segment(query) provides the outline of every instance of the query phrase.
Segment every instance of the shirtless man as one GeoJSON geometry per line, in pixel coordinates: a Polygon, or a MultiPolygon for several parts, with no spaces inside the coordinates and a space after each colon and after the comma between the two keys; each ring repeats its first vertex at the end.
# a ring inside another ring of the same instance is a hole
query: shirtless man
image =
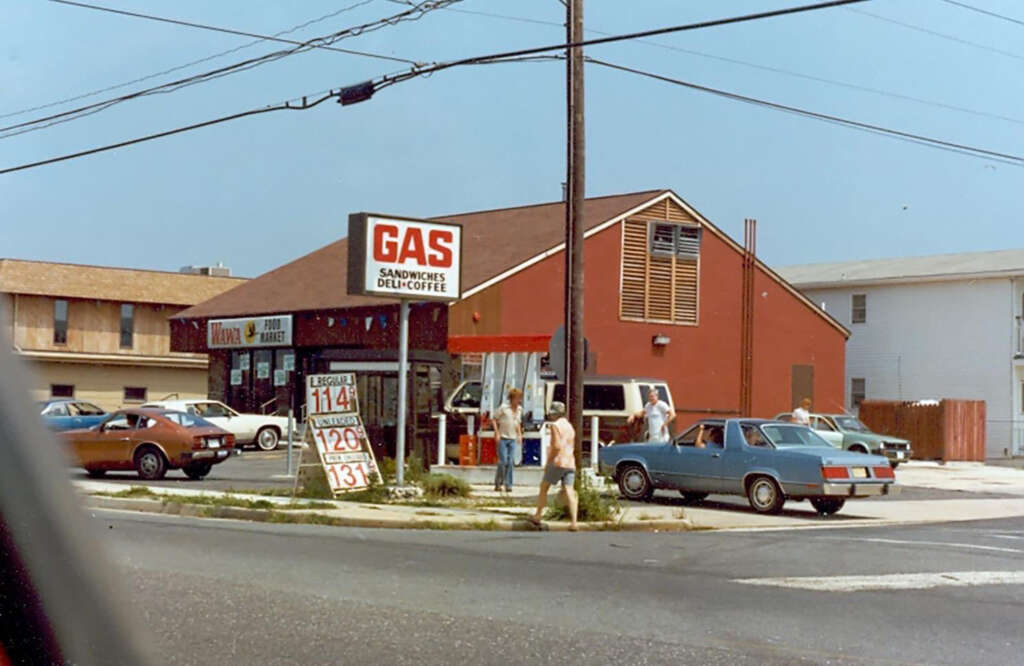
{"type": "Polygon", "coordinates": [[[574,488],[575,474],[575,433],[572,426],[565,417],[566,409],[564,403],[552,402],[549,412],[551,440],[547,455],[547,463],[541,484],[536,512],[527,519],[535,525],[540,527],[543,511],[546,505],[547,493],[552,485],[561,482],[563,495],[568,506],[571,520],[569,530],[578,531],[577,517],[578,513],[578,499],[574,488]]]}

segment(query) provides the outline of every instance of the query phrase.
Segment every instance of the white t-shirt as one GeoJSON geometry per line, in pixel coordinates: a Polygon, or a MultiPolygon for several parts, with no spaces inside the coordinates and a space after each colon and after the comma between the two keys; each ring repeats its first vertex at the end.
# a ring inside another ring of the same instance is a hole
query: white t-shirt
{"type": "Polygon", "coordinates": [[[520,405],[514,411],[507,403],[503,403],[495,413],[493,419],[497,425],[498,437],[502,439],[518,439],[518,434],[517,425],[522,421],[522,406],[520,405]]]}
{"type": "Polygon", "coordinates": [[[810,425],[810,416],[809,411],[801,407],[798,407],[792,411],[792,422],[797,424],[810,425]]]}
{"type": "Polygon", "coordinates": [[[668,432],[666,426],[667,418],[671,408],[663,401],[659,400],[655,403],[645,403],[644,409],[648,427],[648,439],[651,441],[664,441],[668,439],[668,432]]]}

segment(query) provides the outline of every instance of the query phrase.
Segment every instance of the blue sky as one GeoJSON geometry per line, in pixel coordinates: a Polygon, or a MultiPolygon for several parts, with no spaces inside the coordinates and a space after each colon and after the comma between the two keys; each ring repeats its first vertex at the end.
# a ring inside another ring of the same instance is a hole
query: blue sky
{"type": "MultiPolygon", "coordinates": [[[[237,274],[254,276],[344,236],[348,212],[372,210],[419,217],[556,200],[564,177],[564,64],[556,61],[460,68],[387,88],[366,103],[344,108],[328,102],[310,111],[266,114],[85,158],[0,176],[0,256],[163,269],[222,261],[237,274]]],[[[759,219],[759,254],[774,265],[1005,248],[1024,246],[1022,168],[958,155],[729,101],[593,65],[587,69],[587,194],[592,196],[663,187],[673,189],[724,230],[741,239],[743,217],[759,219]]],[[[857,8],[1017,55],[1013,58],[840,9],[652,38],[658,44],[624,43],[590,48],[588,55],[731,91],[1017,155],[1024,154],[1024,27],[932,0],[874,0],[857,8]],[[903,100],[678,51],[684,49],[1016,118],[1013,122],[903,100]]],[[[0,28],[0,115],[138,78],[253,40],[45,2],[7,2],[0,28]]],[[[317,50],[165,95],[134,100],[76,121],[0,141],[0,168],[35,161],[357,82],[404,67],[396,63],[317,50]]],[[[558,0],[464,0],[454,8],[527,18],[550,25],[447,11],[341,42],[337,46],[434,61],[562,41],[564,10],[558,0]]],[[[355,0],[174,2],[97,0],[97,4],[268,34],[354,4],[355,0]]],[[[800,4],[792,1],[586,0],[586,27],[607,32],[626,32],[800,4]]],[[[377,0],[288,36],[308,38],[401,11],[393,1],[377,0]]],[[[81,101],[90,102],[279,49],[266,42],[186,70],[81,101]]],[[[1024,20],[1024,7],[1011,0],[969,0],[977,6],[1024,20]]],[[[0,119],[3,126],[69,107],[62,106],[0,119]]]]}

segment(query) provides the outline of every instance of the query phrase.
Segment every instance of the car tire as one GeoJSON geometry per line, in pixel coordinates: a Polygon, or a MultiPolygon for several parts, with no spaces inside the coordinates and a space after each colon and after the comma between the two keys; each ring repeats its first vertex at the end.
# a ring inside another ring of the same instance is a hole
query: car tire
{"type": "Polygon", "coordinates": [[[848,450],[852,452],[864,454],[869,454],[870,452],[866,446],[862,444],[857,443],[850,446],[848,450]]]}
{"type": "Polygon", "coordinates": [[[767,476],[757,476],[750,480],[747,486],[747,497],[752,508],[759,513],[768,514],[776,514],[780,512],[785,501],[785,497],[775,480],[767,476]]]}
{"type": "Polygon", "coordinates": [[[135,468],[140,478],[144,480],[157,480],[161,479],[166,475],[167,467],[167,462],[161,452],[156,448],[152,446],[144,446],[135,455],[134,462],[135,468]]]}
{"type": "Polygon", "coordinates": [[[893,470],[894,470],[898,467],[900,463],[895,461],[890,461],[890,465],[893,470]]]}
{"type": "Polygon", "coordinates": [[[683,499],[683,503],[689,505],[699,503],[708,497],[709,493],[703,492],[692,492],[680,490],[679,492],[683,499]]]}
{"type": "Polygon", "coordinates": [[[101,478],[105,476],[107,472],[107,469],[90,468],[86,468],[86,473],[88,477],[93,478],[101,478]]]}
{"type": "Polygon", "coordinates": [[[618,486],[621,494],[627,499],[641,501],[648,501],[653,493],[653,487],[649,478],[646,472],[642,466],[638,464],[627,464],[620,471],[618,475],[618,486]]]}
{"type": "Polygon", "coordinates": [[[196,480],[201,480],[210,473],[212,466],[210,463],[197,463],[182,468],[182,470],[189,479],[196,480]]]}
{"type": "Polygon", "coordinates": [[[280,440],[280,434],[276,427],[266,426],[258,430],[255,440],[255,444],[260,450],[267,451],[272,451],[277,448],[280,440]]]}
{"type": "Polygon", "coordinates": [[[819,498],[810,498],[812,505],[821,516],[828,516],[836,513],[841,510],[845,503],[844,498],[819,498]]]}

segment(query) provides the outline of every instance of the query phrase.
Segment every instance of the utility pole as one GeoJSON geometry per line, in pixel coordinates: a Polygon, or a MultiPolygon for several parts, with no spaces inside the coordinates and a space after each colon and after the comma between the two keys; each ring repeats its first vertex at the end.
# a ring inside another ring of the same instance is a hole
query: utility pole
{"type": "MultiPolygon", "coordinates": [[[[584,268],[583,263],[585,178],[584,73],[582,47],[569,47],[566,54],[567,70],[567,166],[565,288],[566,394],[569,420],[575,431],[577,479],[576,484],[580,483],[580,471],[582,467],[583,409],[584,328],[583,323],[584,268]]],[[[567,42],[571,44],[583,41],[583,0],[567,0],[567,42]]]]}

